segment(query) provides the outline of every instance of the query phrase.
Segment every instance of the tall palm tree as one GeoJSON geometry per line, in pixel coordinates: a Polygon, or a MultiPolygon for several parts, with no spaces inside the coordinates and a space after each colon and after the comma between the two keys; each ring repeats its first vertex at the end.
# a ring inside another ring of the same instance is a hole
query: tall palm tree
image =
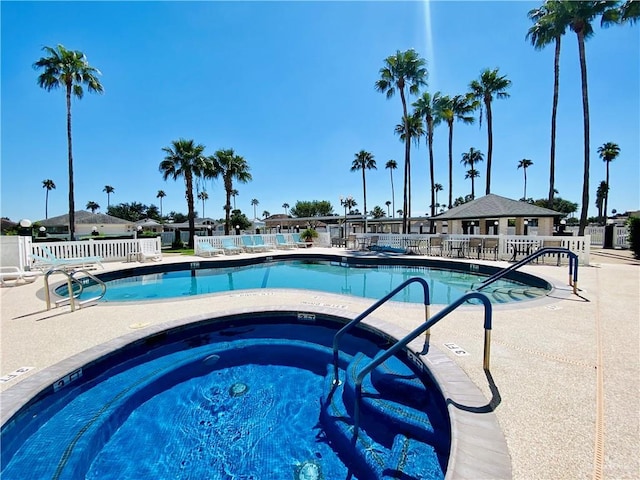
{"type": "Polygon", "coordinates": [[[388,200],[384,202],[387,207],[387,216],[391,216],[390,208],[392,204],[392,202],[388,200]]]}
{"type": "Polygon", "coordinates": [[[251,200],[251,204],[254,208],[254,218],[257,218],[256,208],[259,203],[258,199],[255,199],[255,198],[251,200]]]}
{"type": "Polygon", "coordinates": [[[288,216],[288,210],[290,207],[290,206],[287,202],[283,203],[282,207],[285,211],[285,216],[288,216]]]}
{"type": "Polygon", "coordinates": [[[479,104],[470,93],[466,95],[457,95],[451,98],[447,96],[442,97],[438,105],[439,109],[439,114],[443,120],[447,123],[449,131],[448,147],[449,157],[449,199],[448,208],[451,208],[453,203],[453,129],[454,121],[459,120],[466,124],[472,124],[475,120],[471,113],[479,107],[479,104]]]}
{"type": "Polygon", "coordinates": [[[487,157],[486,192],[487,195],[491,193],[491,176],[493,145],[492,114],[491,104],[494,98],[500,99],[510,97],[506,90],[510,87],[511,81],[504,76],[500,76],[497,68],[491,70],[486,68],[480,75],[479,79],[471,82],[469,87],[474,98],[482,103],[480,105],[480,124],[481,126],[483,105],[486,113],[487,133],[488,140],[487,157]]]}
{"type": "Polygon", "coordinates": [[[103,190],[103,192],[107,193],[108,199],[108,209],[110,205],[110,194],[115,192],[115,188],[109,185],[106,185],[103,190]]]}
{"type": "Polygon", "coordinates": [[[232,189],[231,194],[231,195],[233,198],[233,208],[235,211],[236,207],[236,198],[239,194],[239,192],[237,189],[232,189]]]}
{"type": "Polygon", "coordinates": [[[596,201],[595,203],[598,210],[598,218],[600,223],[605,223],[604,220],[605,216],[603,216],[603,208],[605,199],[608,194],[608,187],[606,181],[601,181],[596,193],[596,201]]]}
{"type": "MultiPolygon", "coordinates": [[[[476,164],[484,160],[484,156],[482,152],[471,147],[468,152],[462,154],[461,163],[466,167],[470,167],[468,172],[475,171],[475,164],[476,164]]],[[[466,176],[464,178],[471,178],[471,196],[473,200],[475,197],[474,179],[480,176],[478,171],[478,175],[466,176]]]]}
{"type": "Polygon", "coordinates": [[[562,8],[562,4],[557,1],[547,1],[539,8],[530,10],[527,15],[535,23],[528,31],[527,36],[536,50],[541,50],[551,43],[555,43],[554,62],[554,84],[552,108],[551,125],[550,168],[549,181],[548,208],[552,208],[555,188],[555,161],[556,139],[557,110],[559,94],[559,72],[561,45],[561,39],[566,30],[566,25],[553,19],[557,17],[558,10],[562,8]]]}
{"type": "Polygon", "coordinates": [[[265,210],[265,211],[262,212],[262,218],[265,219],[271,216],[270,212],[265,210]]]}
{"type": "Polygon", "coordinates": [[[93,201],[89,201],[86,205],[86,209],[91,210],[92,214],[93,213],[100,208],[100,205],[93,201]]]}
{"type": "Polygon", "coordinates": [[[214,164],[214,177],[222,176],[223,181],[226,194],[225,215],[225,235],[229,235],[230,229],[231,199],[233,188],[233,181],[236,180],[242,183],[246,183],[252,180],[249,165],[243,157],[235,154],[234,149],[223,149],[216,152],[211,158],[214,164]]]}
{"type": "Polygon", "coordinates": [[[200,218],[205,218],[205,202],[209,197],[206,191],[203,190],[197,194],[197,198],[202,201],[203,208],[202,211],[202,217],[200,218]]]}
{"type": "Polygon", "coordinates": [[[465,179],[471,179],[472,188],[471,199],[474,199],[474,179],[480,177],[480,172],[474,168],[471,168],[465,172],[465,179]]]}
{"type": "MultiPolygon", "coordinates": [[[[414,113],[424,118],[425,122],[429,158],[429,162],[431,201],[431,216],[434,216],[436,211],[435,203],[435,173],[433,149],[433,139],[434,129],[442,120],[440,104],[442,100],[440,91],[432,95],[428,92],[424,92],[413,104],[414,108],[414,113]]],[[[435,224],[431,221],[431,228],[430,232],[434,233],[435,224]]]]}
{"type": "Polygon", "coordinates": [[[519,161],[517,168],[518,169],[522,168],[523,169],[524,177],[524,189],[523,198],[526,202],[527,196],[526,197],[527,178],[527,169],[531,166],[533,165],[533,161],[529,159],[523,159],[519,161]]]}
{"type": "Polygon", "coordinates": [[[608,202],[608,194],[610,190],[609,164],[619,156],[620,152],[620,147],[616,144],[612,142],[607,142],[598,148],[598,153],[600,157],[606,164],[606,180],[605,180],[607,188],[606,193],[604,199],[604,219],[606,220],[607,216],[608,202]]]}
{"type": "Polygon", "coordinates": [[[82,52],[67,50],[61,44],[54,48],[46,46],[42,48],[48,55],[35,62],[33,66],[37,69],[43,69],[38,78],[38,85],[48,91],[61,87],[65,88],[66,96],[67,126],[68,160],[69,190],[69,227],[70,239],[73,240],[75,235],[75,216],[74,183],[72,144],[71,111],[71,100],[72,96],[82,100],[84,93],[83,85],[87,87],[88,92],[103,93],[103,87],[98,79],[100,72],[89,64],[86,57],[82,52]]]}
{"type": "Polygon", "coordinates": [[[435,193],[435,197],[436,207],[439,206],[438,199],[438,192],[443,191],[443,187],[442,184],[438,183],[436,183],[433,189],[435,193]]]}
{"type": "Polygon", "coordinates": [[[47,179],[42,181],[43,186],[46,190],[45,201],[45,219],[48,219],[48,199],[49,191],[56,188],[56,186],[52,179],[47,179]]]}
{"type": "Polygon", "coordinates": [[[166,198],[166,193],[162,190],[158,190],[156,197],[160,199],[160,215],[161,219],[163,215],[162,212],[162,201],[165,196],[166,198]]]}
{"type": "Polygon", "coordinates": [[[159,165],[159,169],[162,174],[165,181],[171,176],[176,181],[179,177],[183,177],[185,182],[185,195],[187,202],[188,209],[189,239],[188,244],[189,248],[194,248],[195,224],[194,191],[193,193],[194,182],[201,178],[210,178],[214,177],[216,173],[215,166],[211,160],[204,155],[204,145],[200,144],[195,144],[194,140],[179,139],[173,141],[171,146],[161,148],[166,155],[159,165]]]}
{"type": "Polygon", "coordinates": [[[377,169],[376,163],[373,154],[362,150],[356,154],[351,167],[350,171],[354,172],[355,171],[362,170],[363,191],[364,203],[364,232],[367,233],[367,215],[366,190],[366,183],[365,170],[377,169]]]}
{"type": "Polygon", "coordinates": [[[589,196],[590,141],[590,122],[588,94],[585,41],[594,34],[592,23],[596,18],[601,17],[601,23],[607,23],[615,9],[618,2],[612,1],[581,1],[577,2],[565,1],[562,5],[554,19],[557,25],[567,27],[577,35],[580,65],[583,112],[584,149],[583,189],[582,194],[581,211],[578,235],[583,237],[588,218],[589,196]]]}
{"type": "Polygon", "coordinates": [[[392,203],[394,211],[395,212],[395,196],[394,189],[393,174],[393,170],[397,169],[397,163],[395,160],[391,159],[387,161],[385,165],[385,169],[389,169],[390,173],[391,185],[392,199],[392,203]]]}
{"type": "MultiPolygon", "coordinates": [[[[384,65],[379,71],[380,79],[376,81],[375,86],[376,90],[386,94],[387,99],[393,97],[397,90],[400,95],[403,112],[403,123],[408,123],[410,116],[407,109],[406,94],[417,95],[421,87],[425,85],[428,73],[426,67],[426,61],[419,56],[414,49],[402,52],[398,50],[395,55],[385,58],[384,65]]],[[[405,141],[405,149],[403,209],[403,234],[408,232],[408,218],[411,214],[410,186],[411,182],[410,153],[410,138],[408,134],[405,141]]]]}
{"type": "MultiPolygon", "coordinates": [[[[406,121],[402,120],[401,123],[397,124],[395,128],[395,133],[399,135],[400,140],[407,145],[407,139],[413,140],[414,145],[419,146],[420,138],[424,135],[424,131],[421,117],[414,112],[406,121]]],[[[407,196],[408,199],[407,206],[411,212],[412,194],[412,185],[410,180],[408,181],[407,196]]],[[[410,152],[411,141],[409,141],[409,154],[410,152]]],[[[412,177],[409,171],[409,179],[412,177]]],[[[408,218],[412,215],[408,214],[408,218]]]]}

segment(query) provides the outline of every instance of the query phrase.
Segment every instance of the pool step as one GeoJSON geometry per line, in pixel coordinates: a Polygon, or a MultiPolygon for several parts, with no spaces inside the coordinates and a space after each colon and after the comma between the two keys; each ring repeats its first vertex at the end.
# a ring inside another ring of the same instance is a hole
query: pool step
{"type": "Polygon", "coordinates": [[[443,471],[446,467],[447,459],[437,455],[433,446],[416,440],[401,434],[395,437],[391,452],[384,467],[382,478],[386,480],[396,479],[400,480],[413,479],[434,479],[443,478],[443,471]]]}

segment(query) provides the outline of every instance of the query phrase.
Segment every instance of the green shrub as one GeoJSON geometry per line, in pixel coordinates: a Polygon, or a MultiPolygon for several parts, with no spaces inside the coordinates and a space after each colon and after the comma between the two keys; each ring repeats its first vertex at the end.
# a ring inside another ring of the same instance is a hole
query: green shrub
{"type": "Polygon", "coordinates": [[[630,217],[627,222],[629,233],[628,239],[632,250],[636,259],[640,259],[640,217],[630,217]]]}

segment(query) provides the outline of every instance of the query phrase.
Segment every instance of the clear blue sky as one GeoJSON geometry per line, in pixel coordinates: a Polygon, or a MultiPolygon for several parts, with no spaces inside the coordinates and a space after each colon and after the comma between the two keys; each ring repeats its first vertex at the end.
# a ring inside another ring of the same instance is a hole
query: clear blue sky
{"type": "MultiPolygon", "coordinates": [[[[515,168],[523,157],[535,162],[528,170],[527,197],[544,198],[548,193],[551,106],[553,77],[553,46],[537,52],[524,37],[531,24],[526,13],[543,2],[225,2],[2,2],[1,140],[1,215],[16,220],[45,218],[44,179],[52,179],[58,187],[49,194],[49,217],[67,213],[68,185],[65,102],[63,90],[48,92],[38,87],[33,63],[43,55],[42,47],[60,45],[85,52],[91,65],[101,70],[105,95],[87,95],[72,105],[76,210],[84,209],[89,200],[107,208],[106,184],[114,187],[111,204],[138,202],[158,205],[157,190],[164,190],[163,212],[187,212],[183,179],[163,181],[158,167],[164,155],[161,149],[182,137],[204,144],[209,155],[221,148],[232,148],[249,162],[254,181],[238,185],[237,207],[253,218],[252,198],[259,199],[258,212],[283,213],[282,203],[293,205],[300,200],[330,200],[336,213],[343,213],[338,197],[352,195],[362,210],[362,173],[349,171],[354,155],[363,148],[374,155],[379,170],[367,171],[368,209],[391,200],[390,175],[384,164],[395,158],[396,210],[402,207],[403,146],[393,131],[402,116],[399,95],[388,100],[373,87],[385,58],[397,50],[416,49],[427,61],[430,91],[452,95],[464,93],[484,68],[497,68],[512,81],[509,99],[494,101],[494,151],[491,192],[518,200],[523,195],[523,170],[515,168]]],[[[591,122],[590,215],[595,215],[595,190],[605,176],[605,165],[596,154],[597,147],[609,141],[619,144],[622,153],[611,165],[609,211],[639,209],[640,157],[640,25],[605,28],[595,25],[595,34],[586,44],[591,122]]],[[[576,36],[571,31],[563,39],[558,120],[556,188],[562,198],[580,203],[583,169],[582,105],[576,36]]],[[[471,147],[487,152],[486,123],[481,125],[454,124],[454,198],[471,192],[459,158],[471,147]]],[[[425,141],[412,150],[414,216],[427,214],[430,201],[425,141]]],[[[438,201],[447,199],[447,126],[441,125],[435,132],[436,181],[445,187],[438,201]]],[[[204,214],[217,219],[223,216],[224,193],[222,183],[214,180],[204,185],[209,195],[204,214]]],[[[476,196],[484,195],[485,163],[476,184],[476,196]]],[[[202,202],[195,205],[202,215],[202,202]]]]}

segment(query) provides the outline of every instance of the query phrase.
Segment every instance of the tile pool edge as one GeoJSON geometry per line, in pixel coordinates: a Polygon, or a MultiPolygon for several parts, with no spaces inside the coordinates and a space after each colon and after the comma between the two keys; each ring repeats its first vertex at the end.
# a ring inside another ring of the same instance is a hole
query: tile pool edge
{"type": "MultiPolygon", "coordinates": [[[[451,424],[451,450],[445,478],[512,478],[511,460],[504,435],[486,397],[455,362],[432,344],[426,355],[419,354],[423,346],[419,340],[415,340],[408,345],[412,354],[422,362],[438,384],[448,406],[451,424]]],[[[269,306],[254,308],[239,308],[205,313],[173,320],[131,332],[90,348],[61,361],[32,375],[0,393],[1,409],[0,421],[3,428],[21,408],[50,385],[71,372],[125,346],[170,329],[178,329],[197,323],[239,315],[284,313],[282,314],[311,313],[348,320],[355,318],[357,314],[323,306],[305,305],[304,308],[283,306],[269,306]]],[[[396,339],[404,337],[408,331],[378,317],[370,316],[363,323],[366,327],[396,339]]]]}

